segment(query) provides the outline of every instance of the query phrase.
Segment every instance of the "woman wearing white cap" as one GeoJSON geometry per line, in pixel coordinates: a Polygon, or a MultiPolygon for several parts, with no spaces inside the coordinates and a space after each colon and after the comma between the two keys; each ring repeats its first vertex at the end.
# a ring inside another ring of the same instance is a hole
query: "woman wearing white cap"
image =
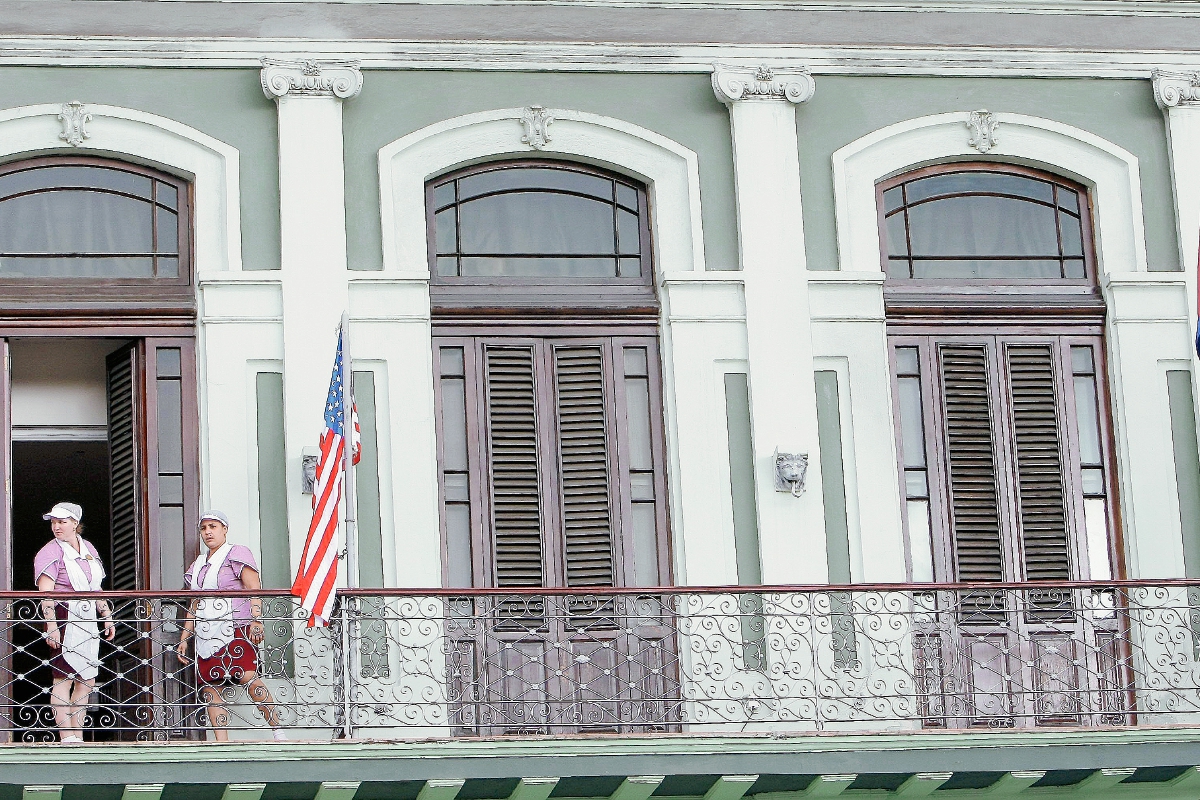
{"type": "MultiPolygon", "coordinates": [[[[54,678],[51,691],[51,702],[62,743],[81,742],[89,698],[95,684],[99,666],[99,616],[104,622],[104,637],[112,641],[115,631],[108,603],[102,600],[79,599],[62,602],[46,599],[40,604],[46,624],[45,639],[53,653],[50,665],[54,678]]],[[[34,571],[38,590],[42,592],[100,592],[105,571],[94,546],[82,538],[82,507],[73,503],[61,502],[42,517],[49,521],[54,538],[37,553],[34,560],[34,571]]]]}
{"type": "MultiPolygon", "coordinates": [[[[197,673],[215,737],[219,741],[228,741],[228,713],[222,702],[221,688],[229,679],[245,686],[252,701],[256,703],[277,740],[284,739],[270,690],[257,674],[257,646],[264,638],[260,598],[240,598],[212,597],[193,602],[183,627],[177,651],[180,661],[188,662],[187,643],[190,637],[196,641],[197,673]]],[[[201,515],[199,527],[202,544],[200,554],[184,576],[188,589],[221,591],[262,588],[255,557],[247,547],[227,543],[228,519],[221,511],[209,511],[201,515]]]]}

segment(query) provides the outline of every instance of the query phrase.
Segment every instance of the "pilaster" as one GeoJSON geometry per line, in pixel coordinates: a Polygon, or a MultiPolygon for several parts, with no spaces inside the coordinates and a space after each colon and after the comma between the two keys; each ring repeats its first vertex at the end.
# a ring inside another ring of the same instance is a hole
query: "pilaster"
{"type": "Polygon", "coordinates": [[[753,441],[763,582],[768,583],[818,583],[827,580],[815,392],[795,107],[812,96],[816,83],[807,71],[774,71],[767,68],[715,65],[711,80],[717,98],[730,107],[741,267],[744,283],[753,441]],[[775,489],[775,452],[808,455],[806,489],[799,497],[775,489]]]}
{"type": "Polygon", "coordinates": [[[260,78],[265,95],[276,102],[278,112],[284,389],[285,399],[285,437],[289,523],[293,569],[299,558],[312,511],[301,491],[301,450],[317,445],[335,348],[335,328],[348,303],[342,116],[342,103],[360,92],[363,78],[355,63],[264,59],[260,78]]]}
{"type": "MultiPolygon", "coordinates": [[[[1180,249],[1180,261],[1186,288],[1189,324],[1194,326],[1198,318],[1197,291],[1198,253],[1200,249],[1200,73],[1179,71],[1155,70],[1152,74],[1154,97],[1165,116],[1168,150],[1171,172],[1177,235],[1180,249]]],[[[1200,402],[1200,376],[1193,361],[1191,372],[1193,397],[1200,402]]],[[[1200,433],[1200,418],[1196,427],[1200,433]]]]}

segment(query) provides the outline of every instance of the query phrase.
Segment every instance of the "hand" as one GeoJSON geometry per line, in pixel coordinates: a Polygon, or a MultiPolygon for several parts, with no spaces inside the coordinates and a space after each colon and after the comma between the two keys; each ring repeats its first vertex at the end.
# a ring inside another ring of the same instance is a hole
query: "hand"
{"type": "Polygon", "coordinates": [[[182,663],[187,664],[191,662],[191,658],[187,654],[187,637],[181,639],[176,649],[177,657],[182,663]]]}
{"type": "Polygon", "coordinates": [[[56,626],[52,628],[48,628],[44,636],[45,639],[51,649],[58,650],[61,645],[59,629],[56,626]]]}
{"type": "Polygon", "coordinates": [[[104,638],[108,641],[113,641],[115,634],[115,626],[110,616],[104,620],[105,625],[104,632],[104,638]]]}
{"type": "Polygon", "coordinates": [[[259,644],[264,640],[265,634],[263,623],[258,620],[253,620],[249,626],[249,637],[252,643],[259,644]]]}

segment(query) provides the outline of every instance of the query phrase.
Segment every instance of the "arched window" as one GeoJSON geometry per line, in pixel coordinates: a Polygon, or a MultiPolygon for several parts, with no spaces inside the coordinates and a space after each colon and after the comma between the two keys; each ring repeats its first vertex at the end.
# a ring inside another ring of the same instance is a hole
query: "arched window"
{"type": "Polygon", "coordinates": [[[141,281],[148,279],[190,284],[188,186],[184,181],[156,170],[101,159],[57,157],[24,161],[0,167],[0,278],[27,282],[72,280],[141,281]]]}
{"type": "Polygon", "coordinates": [[[1096,289],[1088,195],[1084,187],[1051,174],[1014,166],[972,163],[934,166],[886,180],[877,186],[895,403],[911,576],[914,580],[1021,581],[1113,578],[1118,572],[1115,490],[1106,395],[1102,301],[1096,289]]]}
{"type": "Polygon", "coordinates": [[[653,585],[667,582],[664,446],[656,316],[647,313],[647,303],[654,303],[645,188],[622,176],[579,164],[539,161],[486,163],[431,181],[427,188],[441,469],[447,581],[450,586],[598,586],[653,585]]]}
{"type": "Polygon", "coordinates": [[[495,627],[462,634],[450,669],[481,689],[489,712],[476,718],[470,705],[455,706],[450,713],[466,729],[495,733],[572,731],[582,702],[592,729],[624,730],[632,707],[640,720],[657,719],[666,730],[673,713],[672,643],[652,630],[621,637],[619,601],[603,595],[603,587],[669,585],[670,580],[662,389],[646,191],[624,176],[573,163],[521,160],[480,165],[430,182],[427,188],[444,580],[449,587],[597,587],[599,596],[529,596],[494,600],[495,627]],[[528,662],[515,672],[506,666],[518,652],[528,662]],[[628,673],[634,663],[645,664],[644,679],[628,673]],[[529,705],[532,690],[541,700],[529,705]]]}
{"type": "Polygon", "coordinates": [[[925,168],[879,185],[885,267],[889,280],[970,280],[1081,281],[1094,280],[1086,189],[1076,184],[1044,173],[992,164],[966,164],[925,168]]]}

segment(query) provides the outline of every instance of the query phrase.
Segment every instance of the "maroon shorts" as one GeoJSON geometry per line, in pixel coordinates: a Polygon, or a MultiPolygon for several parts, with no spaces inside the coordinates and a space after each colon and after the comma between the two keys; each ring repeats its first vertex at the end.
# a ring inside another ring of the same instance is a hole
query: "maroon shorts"
{"type": "Polygon", "coordinates": [[[197,659],[197,673],[200,683],[206,685],[219,685],[228,680],[241,681],[246,673],[257,671],[257,649],[248,637],[248,626],[240,626],[235,629],[233,639],[224,647],[210,657],[197,659]]]}

